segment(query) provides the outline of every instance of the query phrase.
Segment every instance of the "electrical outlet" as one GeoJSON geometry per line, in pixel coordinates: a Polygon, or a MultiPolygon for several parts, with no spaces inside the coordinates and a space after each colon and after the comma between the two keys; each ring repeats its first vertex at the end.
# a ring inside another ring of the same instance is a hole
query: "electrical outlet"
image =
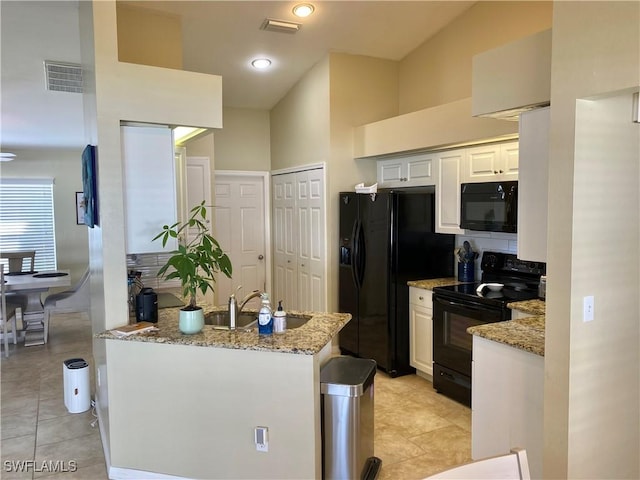
{"type": "Polygon", "coordinates": [[[257,426],[255,430],[255,436],[256,450],[260,452],[268,452],[268,427],[257,426]]]}
{"type": "Polygon", "coordinates": [[[583,322],[589,322],[594,320],[594,296],[586,296],[583,300],[583,322]]]}

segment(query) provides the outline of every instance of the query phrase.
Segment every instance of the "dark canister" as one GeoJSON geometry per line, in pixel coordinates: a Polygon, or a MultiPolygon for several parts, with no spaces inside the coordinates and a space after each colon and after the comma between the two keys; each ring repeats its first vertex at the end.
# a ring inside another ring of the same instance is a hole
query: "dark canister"
{"type": "Polygon", "coordinates": [[[158,310],[157,295],[152,288],[147,287],[142,289],[136,297],[136,321],[138,322],[145,321],[155,323],[158,321],[158,310]]]}

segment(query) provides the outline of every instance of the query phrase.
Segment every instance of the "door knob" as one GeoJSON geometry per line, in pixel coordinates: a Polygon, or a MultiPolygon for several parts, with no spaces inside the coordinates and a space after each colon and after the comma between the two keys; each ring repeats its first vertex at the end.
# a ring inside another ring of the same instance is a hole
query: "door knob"
{"type": "Polygon", "coordinates": [[[259,260],[263,260],[264,258],[264,257],[261,253],[258,257],[259,260]]]}

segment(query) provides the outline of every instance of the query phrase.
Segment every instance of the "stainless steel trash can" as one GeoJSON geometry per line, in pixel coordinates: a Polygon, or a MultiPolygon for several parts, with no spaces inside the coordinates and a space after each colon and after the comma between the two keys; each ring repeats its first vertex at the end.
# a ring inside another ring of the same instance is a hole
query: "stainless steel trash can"
{"type": "Polygon", "coordinates": [[[371,480],[377,477],[382,461],[374,456],[374,378],[376,371],[376,361],[369,359],[363,359],[344,356],[331,358],[322,368],[320,372],[322,403],[323,471],[323,477],[328,480],[355,480],[364,479],[371,480]]]}

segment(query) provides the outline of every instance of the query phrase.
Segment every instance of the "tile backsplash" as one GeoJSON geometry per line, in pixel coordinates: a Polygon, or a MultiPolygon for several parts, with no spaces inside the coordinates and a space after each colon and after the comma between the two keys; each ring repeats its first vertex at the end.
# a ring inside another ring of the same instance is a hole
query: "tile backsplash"
{"type": "Polygon", "coordinates": [[[154,289],[174,289],[180,287],[180,279],[174,279],[167,281],[157,277],[158,270],[166,263],[170,256],[170,253],[147,253],[143,254],[131,254],[127,255],[127,270],[133,270],[141,272],[141,279],[145,287],[150,287],[154,289]]]}
{"type": "MultiPolygon", "coordinates": [[[[475,278],[479,283],[481,275],[481,260],[483,251],[493,251],[507,253],[517,254],[517,234],[493,232],[484,232],[466,231],[465,235],[456,235],[455,248],[462,247],[464,240],[469,242],[473,251],[479,252],[479,256],[475,263],[475,278]]],[[[455,269],[453,270],[457,276],[457,261],[454,254],[455,269]]]]}

